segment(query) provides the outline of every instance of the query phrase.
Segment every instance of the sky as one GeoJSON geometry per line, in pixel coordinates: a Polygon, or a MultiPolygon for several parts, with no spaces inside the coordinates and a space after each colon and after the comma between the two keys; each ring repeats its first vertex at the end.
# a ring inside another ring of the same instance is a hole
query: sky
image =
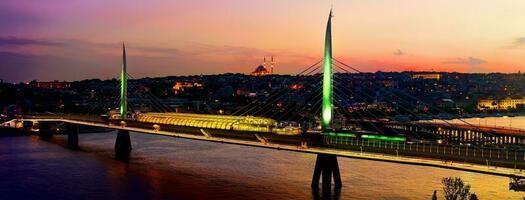
{"type": "Polygon", "coordinates": [[[427,0],[233,0],[45,0],[1,0],[0,5],[0,79],[11,82],[38,80],[77,80],[93,78],[107,79],[117,77],[120,69],[122,41],[126,43],[128,58],[128,72],[135,77],[148,77],[227,73],[249,73],[258,65],[262,63],[263,57],[275,56],[275,73],[294,74],[322,59],[325,27],[329,10],[333,6],[334,16],[332,24],[334,57],[362,71],[406,71],[504,72],[509,73],[525,70],[525,0],[427,0]]]}

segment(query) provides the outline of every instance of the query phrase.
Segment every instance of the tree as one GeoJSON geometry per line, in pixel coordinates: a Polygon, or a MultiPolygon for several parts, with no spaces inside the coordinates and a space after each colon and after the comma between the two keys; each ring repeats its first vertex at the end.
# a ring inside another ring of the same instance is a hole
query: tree
{"type": "MultiPolygon", "coordinates": [[[[466,200],[471,196],[470,193],[470,185],[464,183],[462,179],[457,177],[446,177],[442,179],[443,189],[445,197],[446,200],[466,200]]],[[[474,193],[474,198],[477,199],[477,195],[476,197],[474,193]]]]}
{"type": "Polygon", "coordinates": [[[435,189],[432,196],[432,200],[437,200],[437,192],[435,189]]]}

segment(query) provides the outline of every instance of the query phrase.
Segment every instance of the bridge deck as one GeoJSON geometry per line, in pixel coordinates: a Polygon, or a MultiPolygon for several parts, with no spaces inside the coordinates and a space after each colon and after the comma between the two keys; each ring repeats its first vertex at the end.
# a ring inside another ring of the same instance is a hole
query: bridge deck
{"type": "Polygon", "coordinates": [[[512,176],[521,177],[525,178],[525,171],[518,170],[510,168],[498,167],[492,167],[484,165],[459,163],[445,163],[440,160],[435,159],[421,158],[374,153],[343,150],[333,148],[311,147],[306,148],[295,145],[284,144],[266,143],[234,139],[211,137],[205,135],[204,133],[202,136],[190,134],[151,130],[142,128],[126,127],[111,125],[98,122],[91,122],[67,119],[23,119],[29,121],[46,121],[61,122],[73,124],[106,128],[149,134],[166,136],[205,141],[240,145],[289,151],[305,153],[334,155],[342,157],[388,162],[406,164],[437,167],[442,168],[466,171],[509,177],[512,176]]]}

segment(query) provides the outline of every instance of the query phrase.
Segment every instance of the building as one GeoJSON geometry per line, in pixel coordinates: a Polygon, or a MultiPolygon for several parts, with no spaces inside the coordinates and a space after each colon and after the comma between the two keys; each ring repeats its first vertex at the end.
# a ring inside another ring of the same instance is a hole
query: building
{"type": "Polygon", "coordinates": [[[277,128],[277,121],[269,118],[246,116],[211,115],[184,113],[144,113],[136,116],[137,121],[157,124],[162,125],[160,124],[201,128],[219,129],[222,130],[247,131],[268,132],[273,132],[272,129],[277,128]]]}
{"type": "Polygon", "coordinates": [[[253,92],[245,88],[240,88],[236,90],[235,93],[236,96],[253,97],[256,97],[257,95],[257,93],[255,92],[253,92]]]}
{"type": "Polygon", "coordinates": [[[258,66],[250,75],[253,76],[263,76],[273,74],[274,65],[274,61],[273,56],[271,58],[270,69],[269,71],[266,67],[266,58],[264,58],[263,64],[258,66]]]}
{"type": "Polygon", "coordinates": [[[478,105],[477,106],[479,110],[504,110],[515,109],[520,106],[525,106],[525,98],[517,99],[506,98],[506,99],[499,100],[489,99],[483,99],[478,101],[478,105]]]}
{"type": "Polygon", "coordinates": [[[188,89],[203,89],[203,84],[198,82],[176,82],[174,86],[172,88],[175,94],[179,94],[179,93],[184,91],[188,89]]]}
{"type": "Polygon", "coordinates": [[[441,74],[440,73],[426,72],[423,72],[419,73],[414,73],[411,75],[412,79],[428,79],[439,80],[441,78],[441,74]]]}
{"type": "Polygon", "coordinates": [[[70,87],[71,85],[71,83],[64,81],[61,82],[56,80],[54,81],[48,82],[44,82],[34,81],[30,82],[31,87],[37,88],[48,89],[65,89],[70,87]]]}

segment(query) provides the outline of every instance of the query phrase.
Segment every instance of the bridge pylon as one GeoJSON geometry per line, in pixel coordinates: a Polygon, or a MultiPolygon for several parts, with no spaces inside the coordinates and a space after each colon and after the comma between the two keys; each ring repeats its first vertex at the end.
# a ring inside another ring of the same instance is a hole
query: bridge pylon
{"type": "MultiPolygon", "coordinates": [[[[326,29],[325,38],[324,60],[323,65],[322,109],[321,116],[321,125],[322,131],[332,130],[333,108],[333,81],[332,58],[332,45],[331,28],[332,10],[330,10],[326,29]]],[[[331,190],[332,178],[333,175],[334,184],[336,188],[340,188],[342,185],[339,168],[336,155],[318,154],[316,160],[316,162],[312,180],[312,188],[318,188],[320,179],[322,174],[322,183],[323,191],[331,190]]]]}
{"type": "Polygon", "coordinates": [[[342,187],[342,183],[337,159],[337,156],[333,155],[323,154],[318,154],[317,157],[314,171],[312,181],[312,188],[318,188],[320,179],[322,174],[322,185],[323,191],[331,190],[332,179],[333,175],[334,185],[337,189],[338,188],[342,187]]]}
{"type": "Polygon", "coordinates": [[[325,35],[325,44],[323,66],[323,71],[322,94],[322,101],[321,122],[321,126],[323,131],[332,128],[333,110],[333,86],[332,51],[332,46],[331,27],[332,9],[330,12],[328,19],[325,35]]]}
{"type": "Polygon", "coordinates": [[[80,129],[79,125],[76,125],[74,130],[69,130],[67,134],[67,143],[69,148],[72,149],[77,149],[78,147],[79,138],[78,135],[80,131],[79,129],[80,129]]]}
{"type": "Polygon", "coordinates": [[[115,155],[116,159],[122,160],[126,160],[128,159],[132,149],[131,141],[129,133],[129,131],[125,130],[118,130],[115,145],[115,155]]]}
{"type": "Polygon", "coordinates": [[[119,109],[120,113],[120,117],[124,119],[125,118],[127,117],[128,106],[127,101],[127,79],[126,52],[124,42],[122,45],[122,64],[120,82],[120,105],[119,109]]]}
{"type": "MultiPolygon", "coordinates": [[[[126,55],[125,46],[123,42],[122,47],[122,66],[121,70],[120,93],[120,106],[119,110],[121,119],[126,119],[128,110],[127,93],[127,76],[126,55]]],[[[116,159],[127,160],[132,149],[131,141],[129,131],[125,130],[118,130],[115,145],[115,149],[116,159]]]]}

